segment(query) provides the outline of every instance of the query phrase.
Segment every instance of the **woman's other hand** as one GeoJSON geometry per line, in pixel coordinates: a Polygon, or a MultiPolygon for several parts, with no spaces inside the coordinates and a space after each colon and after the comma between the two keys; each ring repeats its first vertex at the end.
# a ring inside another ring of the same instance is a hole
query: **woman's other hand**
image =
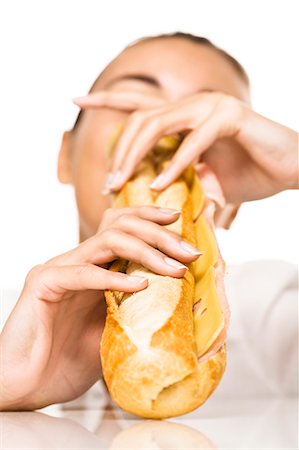
{"type": "Polygon", "coordinates": [[[151,99],[136,92],[135,97],[121,92],[106,93],[102,91],[74,100],[82,108],[96,108],[104,106],[131,111],[115,147],[109,178],[109,191],[118,191],[131,176],[139,163],[162,136],[181,132],[185,137],[168,167],[152,182],[152,189],[160,191],[176,180],[188,165],[205,162],[218,178],[228,203],[240,204],[245,201],[254,200],[270,196],[286,189],[298,188],[298,133],[256,113],[247,105],[234,97],[218,92],[203,92],[175,102],[167,102],[159,97],[151,99]]]}

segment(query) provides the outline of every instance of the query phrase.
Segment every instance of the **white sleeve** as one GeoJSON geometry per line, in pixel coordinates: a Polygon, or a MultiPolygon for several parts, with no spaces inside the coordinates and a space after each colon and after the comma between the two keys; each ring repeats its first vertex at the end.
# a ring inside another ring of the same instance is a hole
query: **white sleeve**
{"type": "Polygon", "coordinates": [[[226,291],[231,310],[231,323],[228,333],[227,349],[228,359],[227,370],[218,389],[219,393],[228,394],[264,394],[282,394],[289,395],[298,393],[298,274],[296,265],[282,261],[256,261],[228,267],[225,280],[226,291]]]}

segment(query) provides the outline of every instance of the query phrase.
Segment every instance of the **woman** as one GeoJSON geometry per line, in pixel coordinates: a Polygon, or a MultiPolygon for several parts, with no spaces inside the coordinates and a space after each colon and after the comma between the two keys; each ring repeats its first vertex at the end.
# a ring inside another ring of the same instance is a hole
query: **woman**
{"type": "Polygon", "coordinates": [[[55,403],[75,399],[89,389],[100,378],[99,344],[105,320],[104,288],[130,292],[146,289],[147,279],[107,271],[108,264],[117,257],[135,261],[160,274],[181,277],[186,271],[185,263],[190,263],[198,257],[199,251],[163,227],[177,220],[180,214],[176,211],[151,207],[128,208],[116,210],[109,209],[112,191],[118,190],[132,174],[139,162],[162,135],[181,132],[185,138],[167,170],[156,179],[151,188],[157,190],[165,189],[191,163],[197,164],[198,170],[206,164],[219,180],[227,203],[234,212],[242,202],[267,197],[284,190],[298,188],[297,145],[297,133],[256,113],[250,107],[249,83],[246,73],[237,61],[205,39],[180,33],[143,39],[129,46],[107,66],[97,79],[87,97],[76,99],[81,111],[73,129],[64,133],[58,163],[59,181],[74,185],[80,221],[80,246],[33,268],[27,276],[20,296],[2,331],[1,410],[31,410],[55,403]],[[120,123],[125,125],[116,146],[113,161],[108,160],[106,151],[111,134],[120,123]]]}

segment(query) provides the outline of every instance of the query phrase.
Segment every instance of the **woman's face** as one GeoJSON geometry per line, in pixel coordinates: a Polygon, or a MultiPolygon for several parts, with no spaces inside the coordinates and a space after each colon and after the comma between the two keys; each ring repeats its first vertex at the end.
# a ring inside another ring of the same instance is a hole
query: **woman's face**
{"type": "MultiPolygon", "coordinates": [[[[100,90],[135,92],[159,95],[169,101],[175,101],[205,90],[221,91],[247,102],[249,101],[248,87],[236,70],[221,54],[206,46],[192,42],[186,39],[176,38],[164,38],[139,43],[126,49],[106,68],[93,87],[93,92],[100,90]],[[139,75],[148,79],[138,79],[139,75]]],[[[101,190],[108,167],[107,150],[111,134],[119,124],[126,120],[128,113],[107,108],[101,108],[97,110],[85,110],[75,131],[64,133],[58,164],[58,174],[61,182],[74,184],[80,223],[80,242],[96,233],[99,224],[103,213],[110,205],[112,196],[102,196],[101,190]]]]}

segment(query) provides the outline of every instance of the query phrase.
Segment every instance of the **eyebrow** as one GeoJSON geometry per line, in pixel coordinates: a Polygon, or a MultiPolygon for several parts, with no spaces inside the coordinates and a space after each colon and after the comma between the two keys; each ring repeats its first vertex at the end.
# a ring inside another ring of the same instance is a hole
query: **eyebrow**
{"type": "Polygon", "coordinates": [[[124,75],[117,77],[110,81],[106,87],[111,85],[119,81],[128,80],[132,80],[141,81],[153,86],[160,88],[162,88],[162,86],[160,82],[155,78],[147,75],[137,74],[126,74],[128,75],[124,75]]]}
{"type": "MultiPolygon", "coordinates": [[[[152,86],[154,86],[158,88],[163,89],[163,87],[159,81],[155,78],[151,76],[140,74],[128,74],[126,75],[122,75],[115,78],[109,82],[106,86],[106,88],[115,83],[120,81],[127,80],[132,80],[141,81],[146,83],[152,86]]],[[[200,89],[196,92],[213,92],[216,90],[208,88],[202,88],[204,89],[200,89]]]]}

